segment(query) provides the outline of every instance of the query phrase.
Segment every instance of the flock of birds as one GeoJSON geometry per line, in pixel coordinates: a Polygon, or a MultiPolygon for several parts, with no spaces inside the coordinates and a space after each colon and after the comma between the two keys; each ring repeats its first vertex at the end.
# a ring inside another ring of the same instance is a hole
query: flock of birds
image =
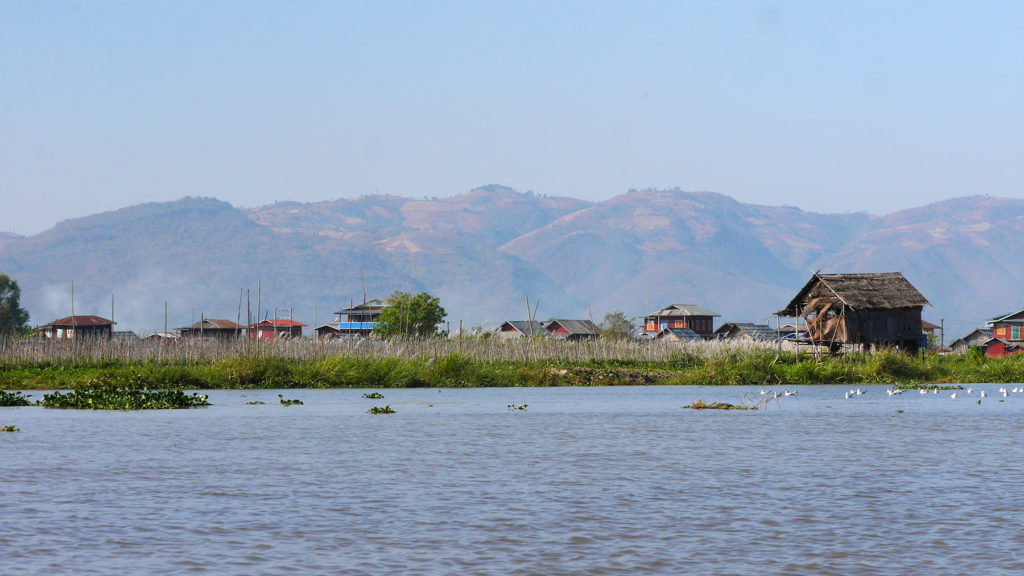
{"type": "MultiPolygon", "coordinates": [[[[777,391],[762,388],[759,394],[771,400],[783,397],[797,396],[799,391],[786,389],[781,394],[777,391]]],[[[1011,394],[1024,394],[1024,385],[1007,390],[1004,386],[998,389],[999,394],[1004,398],[1008,397],[1011,394]]],[[[845,398],[849,399],[866,394],[865,390],[858,388],[851,389],[844,394],[845,398]]],[[[890,388],[886,390],[887,396],[895,396],[902,395],[907,389],[895,388],[890,388]]],[[[930,394],[938,394],[940,389],[934,388],[920,389],[917,391],[923,395],[930,394]]],[[[988,393],[984,390],[979,390],[978,397],[983,398],[988,397],[988,393]]],[[[950,399],[957,399],[959,391],[955,391],[950,394],[950,399]]],[[[965,390],[967,395],[973,395],[975,391],[972,387],[965,390]]]]}
{"type": "MultiPolygon", "coordinates": [[[[1004,399],[1010,394],[1024,394],[1024,386],[1020,387],[1015,387],[1009,390],[1004,387],[999,387],[998,391],[1004,399]]],[[[866,392],[859,388],[850,390],[845,393],[845,398],[848,399],[862,395],[866,392]]],[[[886,391],[889,396],[895,396],[903,394],[906,389],[887,389],[886,391]]],[[[939,389],[935,388],[929,389],[918,389],[919,393],[923,395],[930,394],[938,394],[939,389]]],[[[979,398],[985,398],[989,394],[984,390],[979,390],[979,398]]],[[[973,395],[975,389],[971,388],[966,388],[966,395],[973,395]]],[[[955,391],[950,394],[950,399],[957,399],[959,393],[955,391]]]]}

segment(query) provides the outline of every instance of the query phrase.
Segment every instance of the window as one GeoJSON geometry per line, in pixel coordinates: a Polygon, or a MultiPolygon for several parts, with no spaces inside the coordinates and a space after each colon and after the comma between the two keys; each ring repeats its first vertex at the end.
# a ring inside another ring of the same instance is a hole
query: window
{"type": "Polygon", "coordinates": [[[1020,338],[1020,326],[1015,324],[1012,328],[1012,339],[1015,340],[1019,340],[1020,338]]]}

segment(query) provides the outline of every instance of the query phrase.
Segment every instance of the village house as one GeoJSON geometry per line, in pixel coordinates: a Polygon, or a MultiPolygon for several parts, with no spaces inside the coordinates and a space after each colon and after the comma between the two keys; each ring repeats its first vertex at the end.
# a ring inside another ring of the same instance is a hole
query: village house
{"type": "Polygon", "coordinates": [[[41,326],[39,330],[41,335],[44,339],[57,340],[67,340],[79,338],[110,338],[113,333],[113,326],[116,322],[94,315],[75,315],[62,318],[41,326]]]}
{"type": "Polygon", "coordinates": [[[601,331],[591,320],[554,319],[546,323],[544,327],[551,337],[570,341],[589,340],[597,339],[600,335],[601,331]]]}
{"type": "Polygon", "coordinates": [[[738,323],[730,322],[724,324],[714,331],[713,338],[720,340],[748,341],[769,342],[775,342],[780,340],[779,332],[775,329],[767,325],[751,323],[738,323]]]}
{"type": "Polygon", "coordinates": [[[941,326],[922,319],[922,331],[929,344],[929,348],[933,347],[937,348],[939,347],[943,337],[941,326]]]}
{"type": "Polygon", "coordinates": [[[205,318],[198,322],[177,329],[181,337],[216,338],[228,339],[246,335],[246,327],[229,320],[223,319],[217,319],[205,318]]]}
{"type": "Polygon", "coordinates": [[[985,328],[991,330],[993,338],[1000,338],[1010,342],[1024,341],[1024,330],[1021,328],[1024,323],[1024,310],[1022,310],[1001,315],[988,320],[985,325],[985,328]]]}
{"type": "Polygon", "coordinates": [[[951,342],[949,346],[951,351],[958,354],[965,354],[972,346],[981,346],[993,338],[993,330],[982,328],[977,328],[968,334],[951,342]]]}
{"type": "Polygon", "coordinates": [[[257,323],[250,325],[248,332],[250,338],[255,339],[272,341],[278,338],[302,338],[302,328],[308,325],[290,319],[276,318],[274,319],[267,319],[257,323]]]}
{"type": "Polygon", "coordinates": [[[323,340],[331,338],[356,337],[369,337],[377,325],[382,312],[389,304],[386,298],[375,298],[356,305],[351,305],[336,312],[337,317],[335,322],[322,325],[316,328],[318,339],[323,340]]]}
{"type": "Polygon", "coordinates": [[[703,342],[704,338],[688,328],[664,328],[653,337],[655,340],[667,342],[703,342]]]}
{"type": "Polygon", "coordinates": [[[141,340],[142,340],[148,343],[161,344],[175,341],[178,337],[178,334],[174,332],[155,332],[142,337],[141,340]]]}
{"type": "Polygon", "coordinates": [[[915,351],[925,344],[921,318],[922,307],[931,303],[899,272],[863,274],[827,274],[815,273],[788,305],[777,313],[781,317],[801,318],[809,333],[802,341],[838,350],[842,345],[877,346],[891,346],[902,350],[915,351]]]}
{"type": "Polygon", "coordinates": [[[720,316],[694,304],[673,304],[663,309],[644,317],[644,333],[655,335],[667,328],[675,328],[688,329],[704,338],[710,338],[714,332],[713,319],[720,316]]]}
{"type": "Polygon", "coordinates": [[[787,323],[777,328],[777,332],[780,338],[787,339],[797,339],[806,338],[808,334],[804,326],[799,327],[793,323],[787,323]]]}
{"type": "Polygon", "coordinates": [[[493,330],[493,334],[497,337],[503,339],[514,339],[523,337],[540,336],[548,336],[549,334],[543,322],[535,321],[517,320],[515,321],[505,321],[493,330]]]}

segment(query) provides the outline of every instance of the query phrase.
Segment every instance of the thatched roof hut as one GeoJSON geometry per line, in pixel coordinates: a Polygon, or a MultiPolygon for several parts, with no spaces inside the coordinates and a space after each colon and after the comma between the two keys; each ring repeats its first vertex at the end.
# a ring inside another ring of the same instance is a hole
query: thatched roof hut
{"type": "Polygon", "coordinates": [[[807,341],[834,346],[840,344],[860,344],[887,345],[916,350],[923,337],[921,318],[922,307],[931,303],[900,273],[842,274],[822,274],[816,272],[786,307],[778,312],[778,316],[795,317],[804,321],[809,332],[807,341]]]}

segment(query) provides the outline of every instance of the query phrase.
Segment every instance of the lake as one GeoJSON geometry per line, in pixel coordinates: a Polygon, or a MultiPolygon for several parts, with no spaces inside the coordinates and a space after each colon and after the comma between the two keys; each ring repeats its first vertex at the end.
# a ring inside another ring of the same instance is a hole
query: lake
{"type": "Polygon", "coordinates": [[[65,411],[35,407],[0,408],[0,425],[17,425],[21,432],[0,434],[0,574],[815,574],[1024,574],[1024,393],[998,394],[999,385],[981,385],[968,392],[888,396],[883,386],[864,386],[865,394],[846,399],[847,386],[804,387],[758,411],[683,410],[695,400],[741,403],[747,394],[762,399],[756,388],[671,387],[446,389],[381,390],[383,401],[361,398],[368,390],[208,391],[211,407],[191,410],[124,412],[65,411]],[[368,408],[389,404],[396,414],[369,415],[368,408]],[[277,394],[304,401],[302,406],[281,406],[277,394]]]}

